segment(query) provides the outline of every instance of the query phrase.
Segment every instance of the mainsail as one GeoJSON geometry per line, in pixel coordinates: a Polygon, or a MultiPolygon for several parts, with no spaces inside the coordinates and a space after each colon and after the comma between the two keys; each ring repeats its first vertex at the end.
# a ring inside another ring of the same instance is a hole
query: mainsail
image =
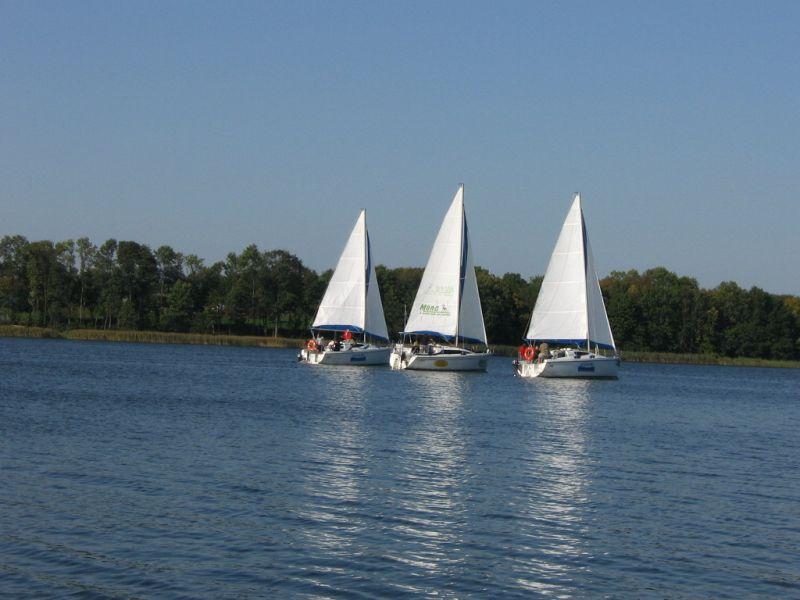
{"type": "Polygon", "coordinates": [[[366,224],[366,212],[362,210],[343,250],[319,307],[312,328],[333,331],[349,330],[356,333],[365,333],[373,337],[389,341],[374,265],[372,261],[369,236],[366,224]]]}
{"type": "Polygon", "coordinates": [[[589,344],[611,349],[615,348],[614,342],[604,305],[582,212],[580,195],[576,194],[572,205],[567,215],[554,249],[535,305],[526,339],[530,341],[544,341],[563,344],[589,344]]]}
{"type": "Polygon", "coordinates": [[[486,344],[486,336],[464,206],[464,186],[460,185],[444,218],[431,252],[403,334],[432,335],[457,342],[461,340],[486,344]]]}

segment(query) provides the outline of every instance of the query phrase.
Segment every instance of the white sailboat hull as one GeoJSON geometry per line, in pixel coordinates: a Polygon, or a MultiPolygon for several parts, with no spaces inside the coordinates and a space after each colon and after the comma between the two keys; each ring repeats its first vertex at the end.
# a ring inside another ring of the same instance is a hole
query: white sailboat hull
{"type": "Polygon", "coordinates": [[[389,363],[390,347],[356,347],[358,348],[344,349],[338,351],[328,350],[320,352],[314,351],[310,351],[306,348],[302,349],[298,360],[314,365],[345,366],[373,366],[386,365],[389,363]]]}
{"type": "Polygon", "coordinates": [[[410,347],[397,347],[390,356],[390,366],[395,370],[407,369],[412,370],[437,371],[487,371],[489,353],[478,353],[461,349],[461,353],[457,354],[453,353],[413,354],[410,347]]]}
{"type": "Polygon", "coordinates": [[[614,379],[618,378],[619,358],[594,355],[586,355],[576,358],[565,357],[547,359],[541,362],[518,361],[515,366],[519,376],[527,378],[539,377],[552,378],[581,378],[614,379]]]}

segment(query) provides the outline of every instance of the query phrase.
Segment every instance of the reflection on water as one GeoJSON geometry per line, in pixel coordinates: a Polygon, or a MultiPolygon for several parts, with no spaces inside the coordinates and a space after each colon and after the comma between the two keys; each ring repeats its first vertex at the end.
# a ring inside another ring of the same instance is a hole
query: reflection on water
{"type": "Polygon", "coordinates": [[[558,594],[568,591],[576,574],[574,565],[582,563],[581,558],[586,552],[583,541],[586,535],[585,513],[588,502],[587,491],[591,466],[586,455],[586,445],[589,393],[592,382],[583,380],[537,381],[535,391],[531,396],[532,417],[536,419],[536,436],[531,436],[525,450],[526,479],[537,483],[530,489],[526,504],[527,528],[532,538],[531,550],[536,554],[534,559],[526,558],[516,562],[521,574],[515,580],[519,585],[543,594],[558,594]]]}
{"type": "MultiPolygon", "coordinates": [[[[463,398],[469,391],[469,378],[459,374],[387,373],[395,387],[396,401],[390,409],[374,395],[386,393],[369,385],[370,369],[316,369],[313,374],[316,388],[328,391],[317,400],[318,414],[310,415],[298,457],[302,471],[299,489],[301,500],[293,511],[302,528],[303,545],[327,556],[324,565],[317,564],[314,570],[333,573],[346,568],[348,557],[359,555],[406,570],[411,581],[396,586],[395,590],[420,592],[432,589],[438,578],[455,576],[464,557],[459,548],[467,509],[465,484],[469,479],[462,422],[463,398]],[[376,435],[375,422],[383,423],[390,436],[376,435]],[[385,426],[386,421],[393,421],[397,428],[385,426]]],[[[303,581],[316,580],[314,573],[302,572],[303,581]]]]}
{"type": "Polygon", "coordinates": [[[577,571],[585,571],[585,515],[591,468],[586,449],[591,381],[540,382],[515,388],[522,393],[499,414],[485,411],[483,402],[474,402],[474,385],[482,383],[480,376],[456,373],[390,373],[396,386],[392,410],[372,397],[369,369],[316,369],[314,378],[327,393],[317,400],[319,414],[309,416],[302,452],[302,503],[294,510],[302,525],[304,543],[329,557],[319,569],[336,573],[348,555],[375,555],[406,570],[411,582],[401,588],[406,591],[431,592],[442,579],[480,588],[488,584],[556,595],[569,590],[577,571]],[[505,574],[487,572],[480,558],[486,554],[504,556],[505,574]],[[386,439],[375,435],[375,422],[391,421],[393,434],[386,439]]]}
{"type": "Polygon", "coordinates": [[[404,516],[396,518],[391,533],[402,543],[389,557],[408,566],[412,573],[426,577],[446,575],[456,569],[461,558],[457,551],[466,509],[463,484],[470,477],[465,459],[465,446],[460,418],[469,378],[457,373],[428,373],[406,372],[405,382],[408,402],[415,412],[415,420],[405,435],[400,450],[401,461],[397,466],[397,493],[395,497],[396,510],[404,516]]]}
{"type": "Polygon", "coordinates": [[[307,544],[329,553],[338,554],[347,552],[352,533],[362,525],[353,509],[359,501],[359,486],[367,471],[363,427],[364,408],[370,399],[364,394],[365,382],[369,376],[364,367],[348,367],[330,368],[321,366],[313,367],[322,393],[318,400],[323,411],[309,417],[301,464],[301,475],[304,500],[297,508],[298,519],[309,525],[304,531],[307,544]]]}

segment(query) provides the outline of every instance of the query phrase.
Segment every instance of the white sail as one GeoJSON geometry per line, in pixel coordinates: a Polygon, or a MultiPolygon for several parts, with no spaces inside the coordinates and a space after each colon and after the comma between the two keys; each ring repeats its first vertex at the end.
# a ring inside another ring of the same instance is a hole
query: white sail
{"type": "Polygon", "coordinates": [[[534,309],[526,339],[569,344],[584,344],[589,340],[593,345],[614,348],[614,343],[601,294],[582,213],[580,197],[577,193],[566,218],[550,260],[534,309]]]}
{"type": "Polygon", "coordinates": [[[486,338],[464,211],[464,189],[462,184],[458,190],[444,218],[432,249],[406,325],[404,333],[430,335],[451,339],[459,338],[486,343],[486,338]]]}
{"type": "Polygon", "coordinates": [[[366,234],[366,251],[367,263],[365,271],[366,283],[366,297],[365,320],[364,328],[369,335],[388,341],[389,339],[378,283],[375,270],[375,266],[372,260],[370,239],[367,231],[366,234]]]}
{"type": "Polygon", "coordinates": [[[587,256],[587,290],[588,338],[594,345],[614,349],[615,345],[604,303],[594,264],[594,259],[589,239],[587,234],[586,238],[587,256]]]}
{"type": "Polygon", "coordinates": [[[312,328],[316,329],[340,331],[349,330],[358,333],[365,332],[372,336],[388,340],[388,336],[369,244],[369,238],[366,226],[366,213],[362,210],[343,250],[319,307],[312,328]]]}
{"type": "Polygon", "coordinates": [[[487,340],[473,257],[473,253],[469,237],[469,233],[465,216],[464,223],[465,265],[463,269],[464,276],[461,296],[458,338],[466,341],[486,344],[487,340]]]}

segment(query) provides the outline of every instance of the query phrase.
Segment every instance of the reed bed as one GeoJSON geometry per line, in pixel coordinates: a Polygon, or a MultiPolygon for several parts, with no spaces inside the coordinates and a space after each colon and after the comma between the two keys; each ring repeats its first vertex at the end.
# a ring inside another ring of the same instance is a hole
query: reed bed
{"type": "Polygon", "coordinates": [[[62,333],[55,329],[39,327],[32,327],[16,325],[0,325],[0,337],[13,337],[36,338],[63,338],[62,333]]]}
{"type": "Polygon", "coordinates": [[[275,348],[299,348],[305,340],[291,338],[275,337],[226,335],[123,330],[73,329],[61,331],[49,328],[16,326],[7,326],[0,326],[0,336],[7,337],[21,337],[100,341],[146,343],[207,345],[258,347],[275,348]]]}
{"type": "Polygon", "coordinates": [[[781,368],[800,368],[800,361],[766,359],[743,357],[729,357],[711,354],[667,353],[632,351],[621,351],[622,361],[667,364],[687,364],[733,366],[758,367],[781,368]]]}

